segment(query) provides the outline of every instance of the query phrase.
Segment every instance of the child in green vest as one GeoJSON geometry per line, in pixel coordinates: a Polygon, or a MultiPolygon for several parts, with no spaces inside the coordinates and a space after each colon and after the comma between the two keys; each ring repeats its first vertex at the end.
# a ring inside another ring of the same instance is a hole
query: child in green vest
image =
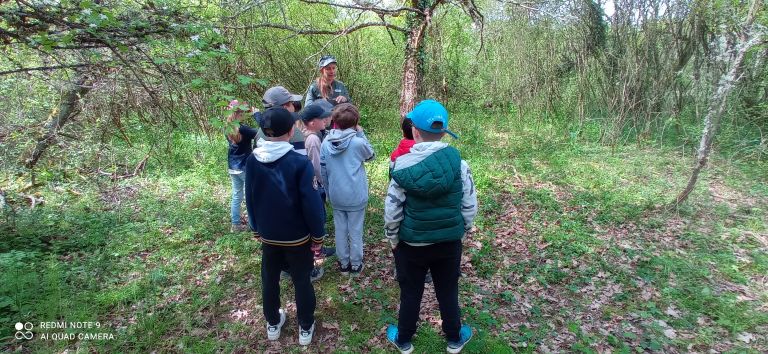
{"type": "Polygon", "coordinates": [[[431,270],[435,291],[439,304],[444,334],[448,342],[447,352],[458,354],[472,337],[472,327],[461,323],[458,301],[458,287],[463,237],[470,228],[477,212],[477,195],[468,164],[460,158],[459,151],[440,140],[446,133],[456,138],[448,129],[448,112],[438,101],[426,100],[419,103],[406,117],[412,119],[412,132],[416,143],[409,152],[396,160],[393,168],[385,202],[385,233],[392,247],[401,291],[400,299],[399,322],[397,326],[390,325],[387,330],[387,340],[396,346],[401,353],[411,353],[414,348],[411,341],[416,330],[426,273],[431,270]]]}
{"type": "MultiPolygon", "coordinates": [[[[401,125],[403,136],[397,147],[393,151],[390,156],[390,164],[389,168],[390,178],[391,180],[391,173],[397,159],[403,155],[407,154],[415,143],[412,133],[412,123],[411,119],[406,117],[402,120],[401,125]]],[[[425,283],[431,283],[432,281],[431,273],[427,272],[425,279],[425,283]]],[[[394,276],[397,280],[397,270],[395,267],[394,276]]]]}

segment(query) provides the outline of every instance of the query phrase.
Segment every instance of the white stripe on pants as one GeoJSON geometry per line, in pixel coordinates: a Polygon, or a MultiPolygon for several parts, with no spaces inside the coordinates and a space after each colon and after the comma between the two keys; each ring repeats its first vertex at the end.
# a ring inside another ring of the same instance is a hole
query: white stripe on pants
{"type": "Polygon", "coordinates": [[[335,232],[336,251],[339,260],[342,265],[358,265],[362,264],[363,252],[363,227],[364,223],[365,209],[357,211],[344,211],[334,209],[333,213],[335,232]]]}

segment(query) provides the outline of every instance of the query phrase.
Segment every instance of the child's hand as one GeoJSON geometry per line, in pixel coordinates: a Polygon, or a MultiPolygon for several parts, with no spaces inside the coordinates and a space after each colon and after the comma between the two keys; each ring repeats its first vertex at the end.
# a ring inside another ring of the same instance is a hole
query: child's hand
{"type": "Polygon", "coordinates": [[[318,257],[320,254],[322,246],[322,243],[312,242],[311,249],[315,257],[318,257]]]}

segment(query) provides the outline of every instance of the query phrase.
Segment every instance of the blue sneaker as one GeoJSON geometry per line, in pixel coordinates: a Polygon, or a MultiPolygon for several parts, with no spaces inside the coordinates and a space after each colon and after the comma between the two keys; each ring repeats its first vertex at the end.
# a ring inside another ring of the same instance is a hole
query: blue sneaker
{"type": "Polygon", "coordinates": [[[469,342],[473,335],[472,328],[468,325],[464,324],[460,329],[459,334],[460,337],[459,342],[449,342],[447,348],[447,352],[454,354],[460,353],[464,346],[469,342]]]}
{"type": "Polygon", "coordinates": [[[410,342],[402,345],[397,344],[398,330],[397,326],[389,325],[386,333],[388,341],[397,347],[401,354],[409,354],[413,352],[414,348],[410,342]]]}

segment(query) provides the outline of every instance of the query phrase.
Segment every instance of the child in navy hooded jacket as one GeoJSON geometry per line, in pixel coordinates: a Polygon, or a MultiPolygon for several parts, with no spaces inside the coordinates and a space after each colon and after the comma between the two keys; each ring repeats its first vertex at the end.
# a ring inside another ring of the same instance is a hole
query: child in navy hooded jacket
{"type": "Polygon", "coordinates": [[[358,124],[360,118],[358,110],[353,104],[345,103],[336,106],[331,117],[338,129],[332,129],[321,145],[320,159],[323,184],[326,188],[327,196],[333,209],[335,232],[336,250],[341,273],[346,274],[350,272],[356,275],[362,270],[363,246],[363,227],[365,210],[368,200],[368,181],[363,163],[372,160],[375,156],[373,149],[358,124]]]}
{"type": "Polygon", "coordinates": [[[319,252],[325,233],[324,226],[325,221],[324,206],[320,196],[313,166],[307,157],[295,151],[289,141],[293,133],[295,117],[282,106],[265,110],[259,123],[268,140],[259,139],[256,148],[246,162],[246,203],[251,228],[260,237],[262,244],[261,272],[263,300],[263,311],[268,323],[267,334],[269,340],[277,340],[286,318],[285,310],[280,309],[280,271],[287,268],[295,287],[297,314],[299,326],[299,343],[306,346],[310,343],[314,329],[314,312],[316,305],[315,293],[309,278],[314,265],[313,252],[319,252]]]}

